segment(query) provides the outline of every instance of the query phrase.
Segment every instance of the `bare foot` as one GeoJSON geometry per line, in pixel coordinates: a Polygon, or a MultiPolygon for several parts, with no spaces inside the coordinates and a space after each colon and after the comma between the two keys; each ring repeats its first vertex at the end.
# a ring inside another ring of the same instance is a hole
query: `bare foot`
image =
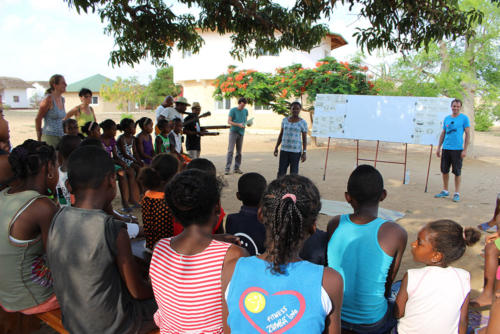
{"type": "Polygon", "coordinates": [[[493,295],[484,291],[480,294],[480,296],[470,301],[470,307],[475,307],[475,308],[487,306],[491,305],[493,301],[493,295]]]}

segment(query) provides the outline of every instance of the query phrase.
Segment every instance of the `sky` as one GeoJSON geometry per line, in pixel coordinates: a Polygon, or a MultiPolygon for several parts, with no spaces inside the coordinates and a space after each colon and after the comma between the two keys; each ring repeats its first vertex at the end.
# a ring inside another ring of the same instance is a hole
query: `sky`
{"type": "MultiPolygon", "coordinates": [[[[17,77],[27,81],[42,80],[46,81],[55,73],[64,74],[67,83],[71,83],[99,73],[110,78],[135,76],[143,83],[147,84],[156,72],[156,68],[146,60],[132,67],[125,65],[113,68],[108,62],[110,52],[114,47],[114,39],[104,33],[105,24],[101,22],[97,14],[78,14],[74,8],[69,8],[64,0],[0,0],[0,7],[0,76],[17,77]]],[[[340,60],[347,60],[359,50],[352,35],[356,27],[366,25],[366,20],[357,18],[356,11],[350,13],[346,8],[339,7],[328,23],[332,32],[340,33],[350,44],[333,51],[331,55],[340,60]]],[[[367,65],[374,65],[382,61],[376,55],[367,58],[367,65]]],[[[180,6],[177,10],[183,10],[180,6]]]]}

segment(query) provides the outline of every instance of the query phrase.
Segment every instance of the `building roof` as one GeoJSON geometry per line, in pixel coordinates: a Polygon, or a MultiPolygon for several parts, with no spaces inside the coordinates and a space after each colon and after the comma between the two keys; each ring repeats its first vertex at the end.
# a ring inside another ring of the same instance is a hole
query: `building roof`
{"type": "Polygon", "coordinates": [[[339,34],[333,33],[329,33],[325,36],[328,37],[330,40],[331,46],[331,50],[333,50],[340,47],[348,44],[346,40],[339,34]]]}
{"type": "Polygon", "coordinates": [[[0,77],[0,89],[12,89],[16,88],[21,89],[33,88],[34,87],[30,84],[19,78],[11,77],[0,77]]]}
{"type": "Polygon", "coordinates": [[[103,85],[109,86],[113,84],[114,80],[108,78],[100,74],[97,74],[92,76],[76,82],[69,84],[66,89],[67,92],[79,92],[82,88],[86,88],[90,89],[94,93],[98,93],[103,85]]]}
{"type": "Polygon", "coordinates": [[[26,81],[28,84],[33,85],[36,83],[43,87],[44,88],[49,88],[50,84],[49,85],[49,81],[37,80],[33,80],[35,81],[26,81]]]}

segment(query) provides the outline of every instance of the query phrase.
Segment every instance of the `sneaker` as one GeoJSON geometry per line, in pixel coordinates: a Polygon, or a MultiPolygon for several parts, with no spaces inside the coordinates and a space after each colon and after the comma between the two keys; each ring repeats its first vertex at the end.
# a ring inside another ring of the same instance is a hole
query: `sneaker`
{"type": "Polygon", "coordinates": [[[453,202],[459,202],[460,200],[460,195],[457,193],[456,192],[453,196],[453,202]]]}
{"type": "Polygon", "coordinates": [[[226,175],[230,175],[231,174],[230,171],[225,171],[224,175],[225,174],[226,175]]]}
{"type": "Polygon", "coordinates": [[[444,191],[442,191],[434,196],[436,198],[442,198],[447,197],[449,196],[449,192],[442,190],[444,191]]]}
{"type": "Polygon", "coordinates": [[[241,169],[236,169],[235,168],[234,173],[239,174],[243,174],[243,171],[239,170],[241,169]]]}

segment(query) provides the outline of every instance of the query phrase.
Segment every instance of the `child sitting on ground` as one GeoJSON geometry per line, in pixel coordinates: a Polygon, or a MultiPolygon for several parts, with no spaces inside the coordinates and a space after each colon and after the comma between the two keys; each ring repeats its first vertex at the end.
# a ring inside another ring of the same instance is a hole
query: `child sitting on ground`
{"type": "Polygon", "coordinates": [[[428,224],[419,231],[417,239],[410,245],[414,261],[425,264],[426,268],[410,269],[403,278],[399,292],[396,298],[395,315],[399,320],[397,330],[399,334],[424,333],[454,333],[465,334],[467,330],[470,283],[470,274],[465,270],[448,266],[453,262],[462,257],[465,252],[467,246],[471,246],[480,239],[480,232],[472,228],[464,228],[452,220],[438,220],[428,224]]]}
{"type": "Polygon", "coordinates": [[[158,122],[157,127],[159,128],[160,132],[156,137],[154,146],[156,155],[157,154],[162,153],[168,153],[173,151],[173,146],[172,146],[169,138],[170,128],[170,124],[167,120],[162,118],[158,122]]]}
{"type": "Polygon", "coordinates": [[[340,333],[340,313],[342,302],[342,278],[335,270],[303,261],[298,255],[303,243],[315,230],[315,223],[321,207],[319,191],[309,179],[298,175],[291,175],[272,181],[263,194],[259,213],[259,217],[266,227],[267,237],[267,250],[261,255],[231,260],[223,266],[222,281],[224,319],[224,332],[243,333],[270,333],[274,332],[301,333],[340,333]]]}
{"type": "Polygon", "coordinates": [[[144,165],[148,166],[151,164],[154,154],[152,139],[151,134],[153,131],[153,121],[149,118],[143,117],[135,123],[140,127],[141,131],[136,138],[136,146],[139,157],[144,164],[144,165]]]}
{"type": "Polygon", "coordinates": [[[243,203],[239,213],[231,214],[227,216],[226,223],[226,232],[239,237],[241,241],[241,246],[245,248],[251,255],[257,255],[262,254],[265,250],[264,242],[265,244],[266,231],[264,226],[259,220],[257,216],[258,207],[262,196],[266,188],[267,184],[266,179],[261,175],[257,173],[246,173],[239,178],[238,183],[238,191],[236,194],[237,199],[243,203]]]}
{"type": "Polygon", "coordinates": [[[61,306],[63,326],[71,333],[144,333],[154,328],[153,315],[157,307],[154,301],[151,286],[139,273],[137,262],[132,255],[130,241],[125,225],[104,212],[116,195],[116,178],[113,160],[100,148],[92,146],[79,147],[72,153],[68,162],[68,182],[70,191],[75,197],[74,207],[68,206],[61,209],[54,218],[49,230],[47,256],[54,280],[55,292],[61,306]]]}
{"type": "Polygon", "coordinates": [[[91,122],[86,122],[81,128],[81,132],[88,138],[95,138],[100,139],[101,135],[100,127],[99,124],[93,121],[89,121],[91,122]]]}
{"type": "Polygon", "coordinates": [[[178,172],[179,164],[178,160],[173,156],[169,154],[158,154],[153,160],[150,167],[146,167],[142,169],[139,175],[139,179],[146,191],[142,203],[142,215],[144,231],[146,238],[146,248],[152,250],[157,242],[161,239],[173,236],[179,234],[182,230],[175,230],[173,214],[166,203],[164,191],[167,182],[178,172]]]}
{"type": "Polygon", "coordinates": [[[344,301],[342,307],[342,329],[358,333],[385,333],[395,326],[396,321],[393,317],[392,310],[386,298],[390,297],[390,288],[399,268],[406,245],[407,239],[407,233],[403,228],[394,222],[384,220],[378,217],[379,202],[383,201],[387,194],[385,190],[382,176],[374,167],[367,165],[360,165],[352,173],[349,178],[345,195],[346,200],[352,207],[355,213],[335,217],[329,222],[327,230],[330,236],[327,251],[328,266],[338,271],[344,279],[344,301]]]}
{"type": "Polygon", "coordinates": [[[176,175],[165,187],[165,198],[175,217],[184,227],[184,231],[176,237],[163,239],[158,242],[154,250],[150,266],[150,275],[158,310],[155,315],[155,321],[162,333],[222,333],[223,322],[221,300],[221,272],[228,262],[245,254],[245,250],[237,246],[215,240],[210,235],[216,220],[220,205],[221,184],[216,177],[198,169],[191,169],[176,175]]]}
{"type": "Polygon", "coordinates": [[[63,130],[65,135],[71,135],[80,137],[83,141],[84,137],[79,131],[78,124],[76,120],[70,118],[63,121],[63,130]]]}
{"type": "Polygon", "coordinates": [[[67,189],[66,185],[67,175],[67,163],[70,155],[74,150],[78,148],[81,142],[80,137],[71,135],[64,135],[58,145],[57,152],[58,150],[58,159],[59,169],[58,167],[59,178],[58,183],[56,189],[57,198],[60,205],[63,206],[72,205],[71,195],[67,189]]]}
{"type": "MultiPolygon", "coordinates": [[[[192,159],[186,166],[186,169],[197,169],[202,170],[216,177],[217,175],[216,168],[214,164],[210,160],[203,158],[192,159]]],[[[222,206],[220,206],[220,213],[219,211],[217,222],[213,229],[213,234],[224,234],[224,227],[222,223],[224,218],[226,214],[222,206]]]]}
{"type": "MultiPolygon", "coordinates": [[[[498,262],[500,255],[500,193],[498,196],[493,219],[492,220],[497,228],[497,232],[491,235],[486,237],[486,244],[484,250],[485,255],[484,274],[484,284],[482,293],[476,298],[471,301],[471,306],[479,307],[491,305],[495,296],[495,277],[500,271],[499,262],[498,262]]],[[[496,297],[500,297],[500,285],[497,284],[496,289],[496,297]]]]}

